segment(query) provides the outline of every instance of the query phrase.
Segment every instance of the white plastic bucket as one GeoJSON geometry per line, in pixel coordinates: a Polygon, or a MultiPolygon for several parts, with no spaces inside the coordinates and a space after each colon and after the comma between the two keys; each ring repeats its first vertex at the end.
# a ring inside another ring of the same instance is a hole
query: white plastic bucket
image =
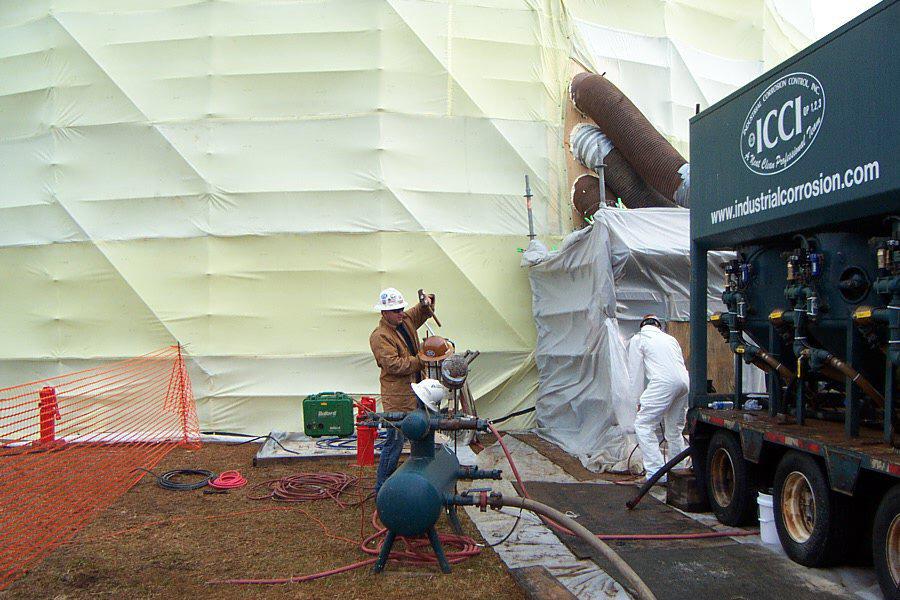
{"type": "Polygon", "coordinates": [[[772,495],[766,494],[759,492],[757,501],[759,509],[759,521],[761,541],[765,544],[779,544],[779,540],[774,520],[773,499],[772,495]]]}

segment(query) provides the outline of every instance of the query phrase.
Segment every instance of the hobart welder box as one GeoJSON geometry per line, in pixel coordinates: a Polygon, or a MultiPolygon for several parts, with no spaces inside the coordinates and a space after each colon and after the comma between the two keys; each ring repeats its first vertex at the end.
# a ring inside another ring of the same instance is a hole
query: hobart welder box
{"type": "Polygon", "coordinates": [[[351,397],[341,392],[324,392],[306,397],[303,402],[304,433],[308,436],[313,437],[329,436],[346,437],[352,435],[354,428],[353,401],[351,397]]]}

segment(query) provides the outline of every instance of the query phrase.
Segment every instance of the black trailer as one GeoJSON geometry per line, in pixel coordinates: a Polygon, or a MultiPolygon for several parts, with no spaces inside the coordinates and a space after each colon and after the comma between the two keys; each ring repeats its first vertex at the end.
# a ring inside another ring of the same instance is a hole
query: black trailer
{"type": "Polygon", "coordinates": [[[689,425],[695,470],[720,521],[735,526],[755,516],[757,490],[772,490],[779,539],[788,555],[798,563],[814,566],[873,560],[885,597],[900,599],[900,457],[895,404],[900,353],[900,2],[887,0],[691,119],[691,380],[689,425]],[[714,323],[734,354],[735,393],[725,395],[707,390],[707,321],[714,323]],[[707,252],[731,250],[734,257],[722,264],[726,279],[722,312],[711,313],[707,303],[707,252]],[[747,410],[741,388],[741,360],[767,372],[767,393],[760,409],[747,410]]]}

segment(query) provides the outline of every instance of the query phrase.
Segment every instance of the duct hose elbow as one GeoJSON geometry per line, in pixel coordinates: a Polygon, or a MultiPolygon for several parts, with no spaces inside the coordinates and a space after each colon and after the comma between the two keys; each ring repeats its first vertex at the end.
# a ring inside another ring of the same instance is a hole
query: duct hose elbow
{"type": "MultiPolygon", "coordinates": [[[[573,205],[582,218],[586,219],[593,216],[601,206],[599,187],[599,180],[595,175],[589,174],[583,174],[577,178],[573,184],[571,193],[573,205]]],[[[616,197],[607,185],[604,192],[604,200],[603,204],[607,206],[613,206],[616,202],[616,197]]]]}
{"type": "MultiPolygon", "coordinates": [[[[605,185],[612,194],[612,202],[607,195],[605,199],[607,205],[614,205],[618,197],[627,208],[676,207],[674,202],[666,198],[643,180],[618,149],[613,146],[609,139],[596,125],[582,124],[575,125],[570,136],[570,149],[575,159],[587,168],[596,172],[601,163],[605,165],[604,172],[605,185]]],[[[573,188],[573,202],[585,218],[596,211],[600,204],[599,181],[596,176],[584,175],[575,181],[573,188]],[[583,210],[579,202],[584,206],[583,210]]]]}
{"type": "Polygon", "coordinates": [[[784,380],[785,385],[790,385],[794,379],[794,374],[782,363],[773,356],[764,350],[756,346],[740,341],[734,341],[730,343],[731,350],[736,354],[743,355],[744,361],[757,367],[763,370],[771,370],[784,380]]]}
{"type": "Polygon", "coordinates": [[[758,349],[756,356],[762,363],[777,373],[785,382],[788,386],[794,379],[794,375],[791,370],[773,356],[761,349],[758,349]]]}
{"type": "MultiPolygon", "coordinates": [[[[675,148],[660,134],[626,95],[602,75],[583,73],[575,76],[570,87],[571,97],[576,108],[595,122],[644,181],[669,201],[676,200],[676,193],[685,181],[685,175],[680,171],[687,162],[675,148]]],[[[681,192],[683,202],[686,189],[681,192]]]]}

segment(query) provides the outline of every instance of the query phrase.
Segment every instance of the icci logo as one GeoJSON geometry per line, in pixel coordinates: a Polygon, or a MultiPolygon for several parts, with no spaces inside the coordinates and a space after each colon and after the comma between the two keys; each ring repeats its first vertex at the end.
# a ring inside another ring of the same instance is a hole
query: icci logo
{"type": "Polygon", "coordinates": [[[752,171],[761,175],[772,175],[786,170],[800,159],[813,143],[822,125],[825,107],[825,95],[823,87],[817,78],[807,73],[798,72],[785,75],[766,88],[753,104],[745,120],[741,133],[741,156],[746,166],[752,171]]]}

